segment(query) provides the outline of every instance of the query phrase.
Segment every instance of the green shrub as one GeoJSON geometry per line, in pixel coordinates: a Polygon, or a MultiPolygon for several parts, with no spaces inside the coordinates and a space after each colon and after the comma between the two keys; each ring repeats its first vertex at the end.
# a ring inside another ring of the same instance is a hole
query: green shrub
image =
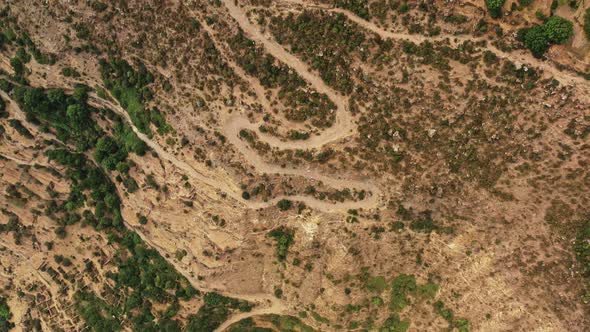
{"type": "Polygon", "coordinates": [[[551,16],[542,26],[536,25],[529,29],[520,29],[518,33],[518,40],[523,41],[526,47],[532,52],[535,57],[541,57],[552,44],[558,44],[563,43],[569,39],[573,34],[573,22],[558,16],[551,16]]]}
{"type": "Polygon", "coordinates": [[[555,10],[556,10],[559,5],[559,1],[557,0],[553,0],[551,4],[550,9],[551,14],[552,16],[555,10]]]}
{"type": "Polygon", "coordinates": [[[289,247],[291,246],[294,240],[294,235],[293,230],[282,226],[281,227],[274,229],[268,233],[268,237],[269,236],[273,238],[277,241],[277,256],[280,261],[284,261],[287,256],[289,247]]]}
{"type": "Polygon", "coordinates": [[[4,118],[8,117],[8,113],[6,111],[6,105],[3,99],[0,98],[0,118],[4,118]]]}
{"type": "Polygon", "coordinates": [[[280,199],[282,200],[278,201],[277,206],[281,211],[285,211],[290,209],[292,206],[292,201],[285,199],[280,199]]]}
{"type": "Polygon", "coordinates": [[[380,331],[397,332],[406,332],[410,325],[410,322],[407,320],[401,320],[398,314],[394,313],[384,322],[382,327],[378,330],[380,331]]]}
{"type": "Polygon", "coordinates": [[[558,16],[551,16],[544,25],[546,35],[550,43],[561,44],[568,40],[573,34],[573,23],[568,20],[558,16]]]}
{"type": "Polygon", "coordinates": [[[584,18],[584,29],[587,39],[590,40],[590,8],[588,8],[585,13],[584,18]]]}
{"type": "Polygon", "coordinates": [[[112,307],[93,293],[84,291],[78,291],[75,295],[75,307],[90,328],[95,331],[117,331],[121,329],[121,325],[116,318],[118,315],[112,307]]]}
{"type": "Polygon", "coordinates": [[[21,135],[29,139],[31,139],[34,137],[33,136],[27,128],[23,126],[21,122],[18,120],[14,119],[10,119],[9,121],[9,125],[13,128],[21,135]]]}
{"type": "Polygon", "coordinates": [[[502,8],[505,2],[505,0],[485,0],[485,3],[490,13],[491,17],[496,18],[500,18],[502,15],[502,8]]]}
{"type": "Polygon", "coordinates": [[[400,311],[407,306],[410,302],[408,295],[416,292],[417,286],[415,277],[412,275],[401,274],[392,281],[391,290],[391,298],[390,309],[393,311],[400,311]]]}
{"type": "Polygon", "coordinates": [[[549,40],[546,34],[543,26],[535,26],[527,30],[524,40],[525,46],[532,52],[535,57],[541,57],[546,51],[549,47],[549,40]]]}

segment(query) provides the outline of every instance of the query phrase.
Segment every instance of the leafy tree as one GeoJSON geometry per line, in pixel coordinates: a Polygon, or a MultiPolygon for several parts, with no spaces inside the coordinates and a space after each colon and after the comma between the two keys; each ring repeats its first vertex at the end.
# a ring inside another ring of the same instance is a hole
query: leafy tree
{"type": "Polygon", "coordinates": [[[289,247],[293,244],[294,238],[293,230],[287,228],[283,226],[274,229],[268,233],[268,237],[269,236],[273,238],[277,241],[277,256],[280,261],[284,261],[287,256],[289,247]]]}
{"type": "Polygon", "coordinates": [[[19,58],[15,57],[10,59],[10,63],[15,73],[15,78],[20,79],[23,77],[26,72],[26,68],[24,63],[19,59],[19,58]]]}
{"type": "Polygon", "coordinates": [[[549,47],[549,40],[546,34],[543,26],[537,26],[539,25],[529,28],[525,36],[525,40],[524,42],[526,47],[531,50],[531,51],[535,57],[541,57],[546,51],[549,47]]]}
{"type": "Polygon", "coordinates": [[[573,34],[573,23],[567,19],[557,16],[551,16],[544,25],[544,29],[548,40],[552,43],[559,44],[563,43],[569,39],[573,34]]]}
{"type": "Polygon", "coordinates": [[[292,201],[285,199],[281,199],[281,200],[277,202],[277,206],[280,210],[284,211],[289,210],[292,206],[292,201]]]}
{"type": "Polygon", "coordinates": [[[557,0],[553,0],[550,6],[550,12],[552,16],[553,14],[559,5],[559,1],[557,0]]]}
{"type": "Polygon", "coordinates": [[[115,170],[118,163],[124,161],[127,157],[127,152],[120,147],[115,140],[108,136],[100,138],[97,142],[94,156],[99,163],[104,167],[109,170],[115,170]]]}
{"type": "Polygon", "coordinates": [[[383,324],[383,325],[379,330],[379,331],[388,332],[406,332],[410,325],[410,322],[407,320],[401,320],[398,314],[397,313],[393,313],[383,324]]]}
{"type": "Polygon", "coordinates": [[[590,40],[590,8],[588,8],[585,13],[584,18],[584,29],[587,39],[590,40]]]}
{"type": "Polygon", "coordinates": [[[505,2],[505,0],[485,0],[485,3],[489,11],[491,16],[494,18],[500,18],[502,15],[502,8],[505,2]]]}
{"type": "Polygon", "coordinates": [[[8,331],[11,329],[15,327],[14,323],[10,322],[10,320],[12,317],[12,313],[10,312],[10,308],[8,305],[6,298],[2,297],[0,297],[0,331],[8,331]]]}

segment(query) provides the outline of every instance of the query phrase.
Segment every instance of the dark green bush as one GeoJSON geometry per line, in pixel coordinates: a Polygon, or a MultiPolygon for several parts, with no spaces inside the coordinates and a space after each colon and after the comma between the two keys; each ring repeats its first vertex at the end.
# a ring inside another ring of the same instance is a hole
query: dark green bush
{"type": "Polygon", "coordinates": [[[585,13],[584,18],[584,29],[587,39],[590,40],[590,8],[588,8],[585,13]]]}
{"type": "Polygon", "coordinates": [[[552,16],[544,23],[545,32],[550,43],[559,44],[563,43],[569,39],[573,34],[573,23],[567,19],[557,16],[552,16]]]}
{"type": "Polygon", "coordinates": [[[285,199],[283,199],[277,202],[277,206],[280,210],[284,211],[289,210],[292,206],[292,201],[285,199]]]}
{"type": "Polygon", "coordinates": [[[540,57],[546,52],[550,45],[545,30],[543,26],[535,26],[529,29],[528,29],[525,36],[524,41],[525,46],[532,52],[535,57],[540,57]]]}
{"type": "Polygon", "coordinates": [[[485,3],[491,16],[494,18],[500,18],[502,15],[502,8],[505,2],[505,0],[485,0],[485,3]]]}
{"type": "Polygon", "coordinates": [[[360,17],[366,19],[370,19],[368,4],[368,0],[336,0],[336,6],[341,8],[346,9],[351,11],[360,17]]]}

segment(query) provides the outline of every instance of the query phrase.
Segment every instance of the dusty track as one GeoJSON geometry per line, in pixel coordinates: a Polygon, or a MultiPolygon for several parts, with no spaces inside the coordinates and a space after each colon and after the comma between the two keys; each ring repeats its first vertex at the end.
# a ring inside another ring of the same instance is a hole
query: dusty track
{"type": "Polygon", "coordinates": [[[297,5],[303,8],[316,9],[324,10],[345,15],[349,20],[354,22],[363,28],[376,34],[385,39],[389,38],[397,40],[407,40],[418,44],[424,42],[428,41],[432,42],[448,40],[451,45],[456,46],[465,42],[470,42],[474,43],[483,41],[487,42],[484,48],[494,53],[499,57],[505,59],[531,67],[536,67],[551,75],[563,84],[577,85],[588,91],[589,82],[575,73],[560,70],[554,66],[550,61],[546,61],[539,59],[533,57],[528,50],[519,50],[508,53],[499,49],[493,45],[486,38],[476,38],[471,36],[443,35],[431,37],[415,34],[392,32],[379,27],[375,24],[362,18],[347,10],[332,7],[324,5],[315,4],[299,0],[280,0],[286,4],[297,5]]]}
{"type": "MultiPolygon", "coordinates": [[[[361,190],[369,191],[373,194],[360,201],[355,201],[332,203],[306,196],[290,196],[284,195],[278,196],[266,202],[257,202],[245,200],[241,197],[241,190],[234,184],[230,182],[228,177],[222,177],[204,167],[194,166],[177,158],[174,154],[168,152],[146,135],[140,132],[132,123],[128,114],[120,105],[99,99],[92,98],[91,103],[97,106],[108,107],[124,118],[139,138],[143,141],[163,159],[168,161],[194,179],[224,193],[230,198],[242,204],[244,208],[257,209],[266,208],[274,205],[282,199],[289,199],[299,201],[314,209],[325,212],[345,212],[350,209],[371,208],[378,207],[380,203],[379,189],[374,185],[364,182],[345,179],[336,179],[321,175],[315,172],[308,172],[297,169],[284,168],[264,162],[261,157],[247,147],[244,142],[240,140],[237,134],[228,133],[228,138],[247,158],[258,170],[264,173],[275,173],[289,175],[297,175],[318,180],[340,189],[352,187],[361,190]]],[[[234,131],[240,129],[240,122],[228,122],[238,126],[228,130],[234,131]]]]}
{"type": "Polygon", "coordinates": [[[354,133],[355,129],[353,118],[347,110],[348,104],[346,97],[339,94],[330,87],[317,75],[311,72],[308,65],[287,51],[279,44],[274,40],[263,35],[255,25],[251,24],[246,15],[239,7],[234,4],[233,0],[222,0],[230,14],[248,37],[262,45],[266,51],[277,59],[290,67],[295,71],[317,91],[324,94],[336,105],[337,109],[336,119],[333,126],[323,131],[321,135],[311,137],[307,140],[303,141],[297,141],[283,142],[279,141],[271,142],[279,148],[288,148],[292,149],[299,148],[305,149],[314,148],[318,148],[327,144],[341,139],[354,133]]]}

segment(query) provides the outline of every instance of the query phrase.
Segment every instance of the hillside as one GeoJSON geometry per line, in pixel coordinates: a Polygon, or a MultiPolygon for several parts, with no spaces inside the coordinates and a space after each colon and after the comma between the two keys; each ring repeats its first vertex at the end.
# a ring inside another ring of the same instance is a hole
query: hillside
{"type": "Polygon", "coordinates": [[[167,0],[61,1],[5,0],[0,5],[0,286],[0,331],[396,331],[587,331],[590,327],[590,7],[589,1],[501,0],[410,1],[382,0],[167,0]]]}

